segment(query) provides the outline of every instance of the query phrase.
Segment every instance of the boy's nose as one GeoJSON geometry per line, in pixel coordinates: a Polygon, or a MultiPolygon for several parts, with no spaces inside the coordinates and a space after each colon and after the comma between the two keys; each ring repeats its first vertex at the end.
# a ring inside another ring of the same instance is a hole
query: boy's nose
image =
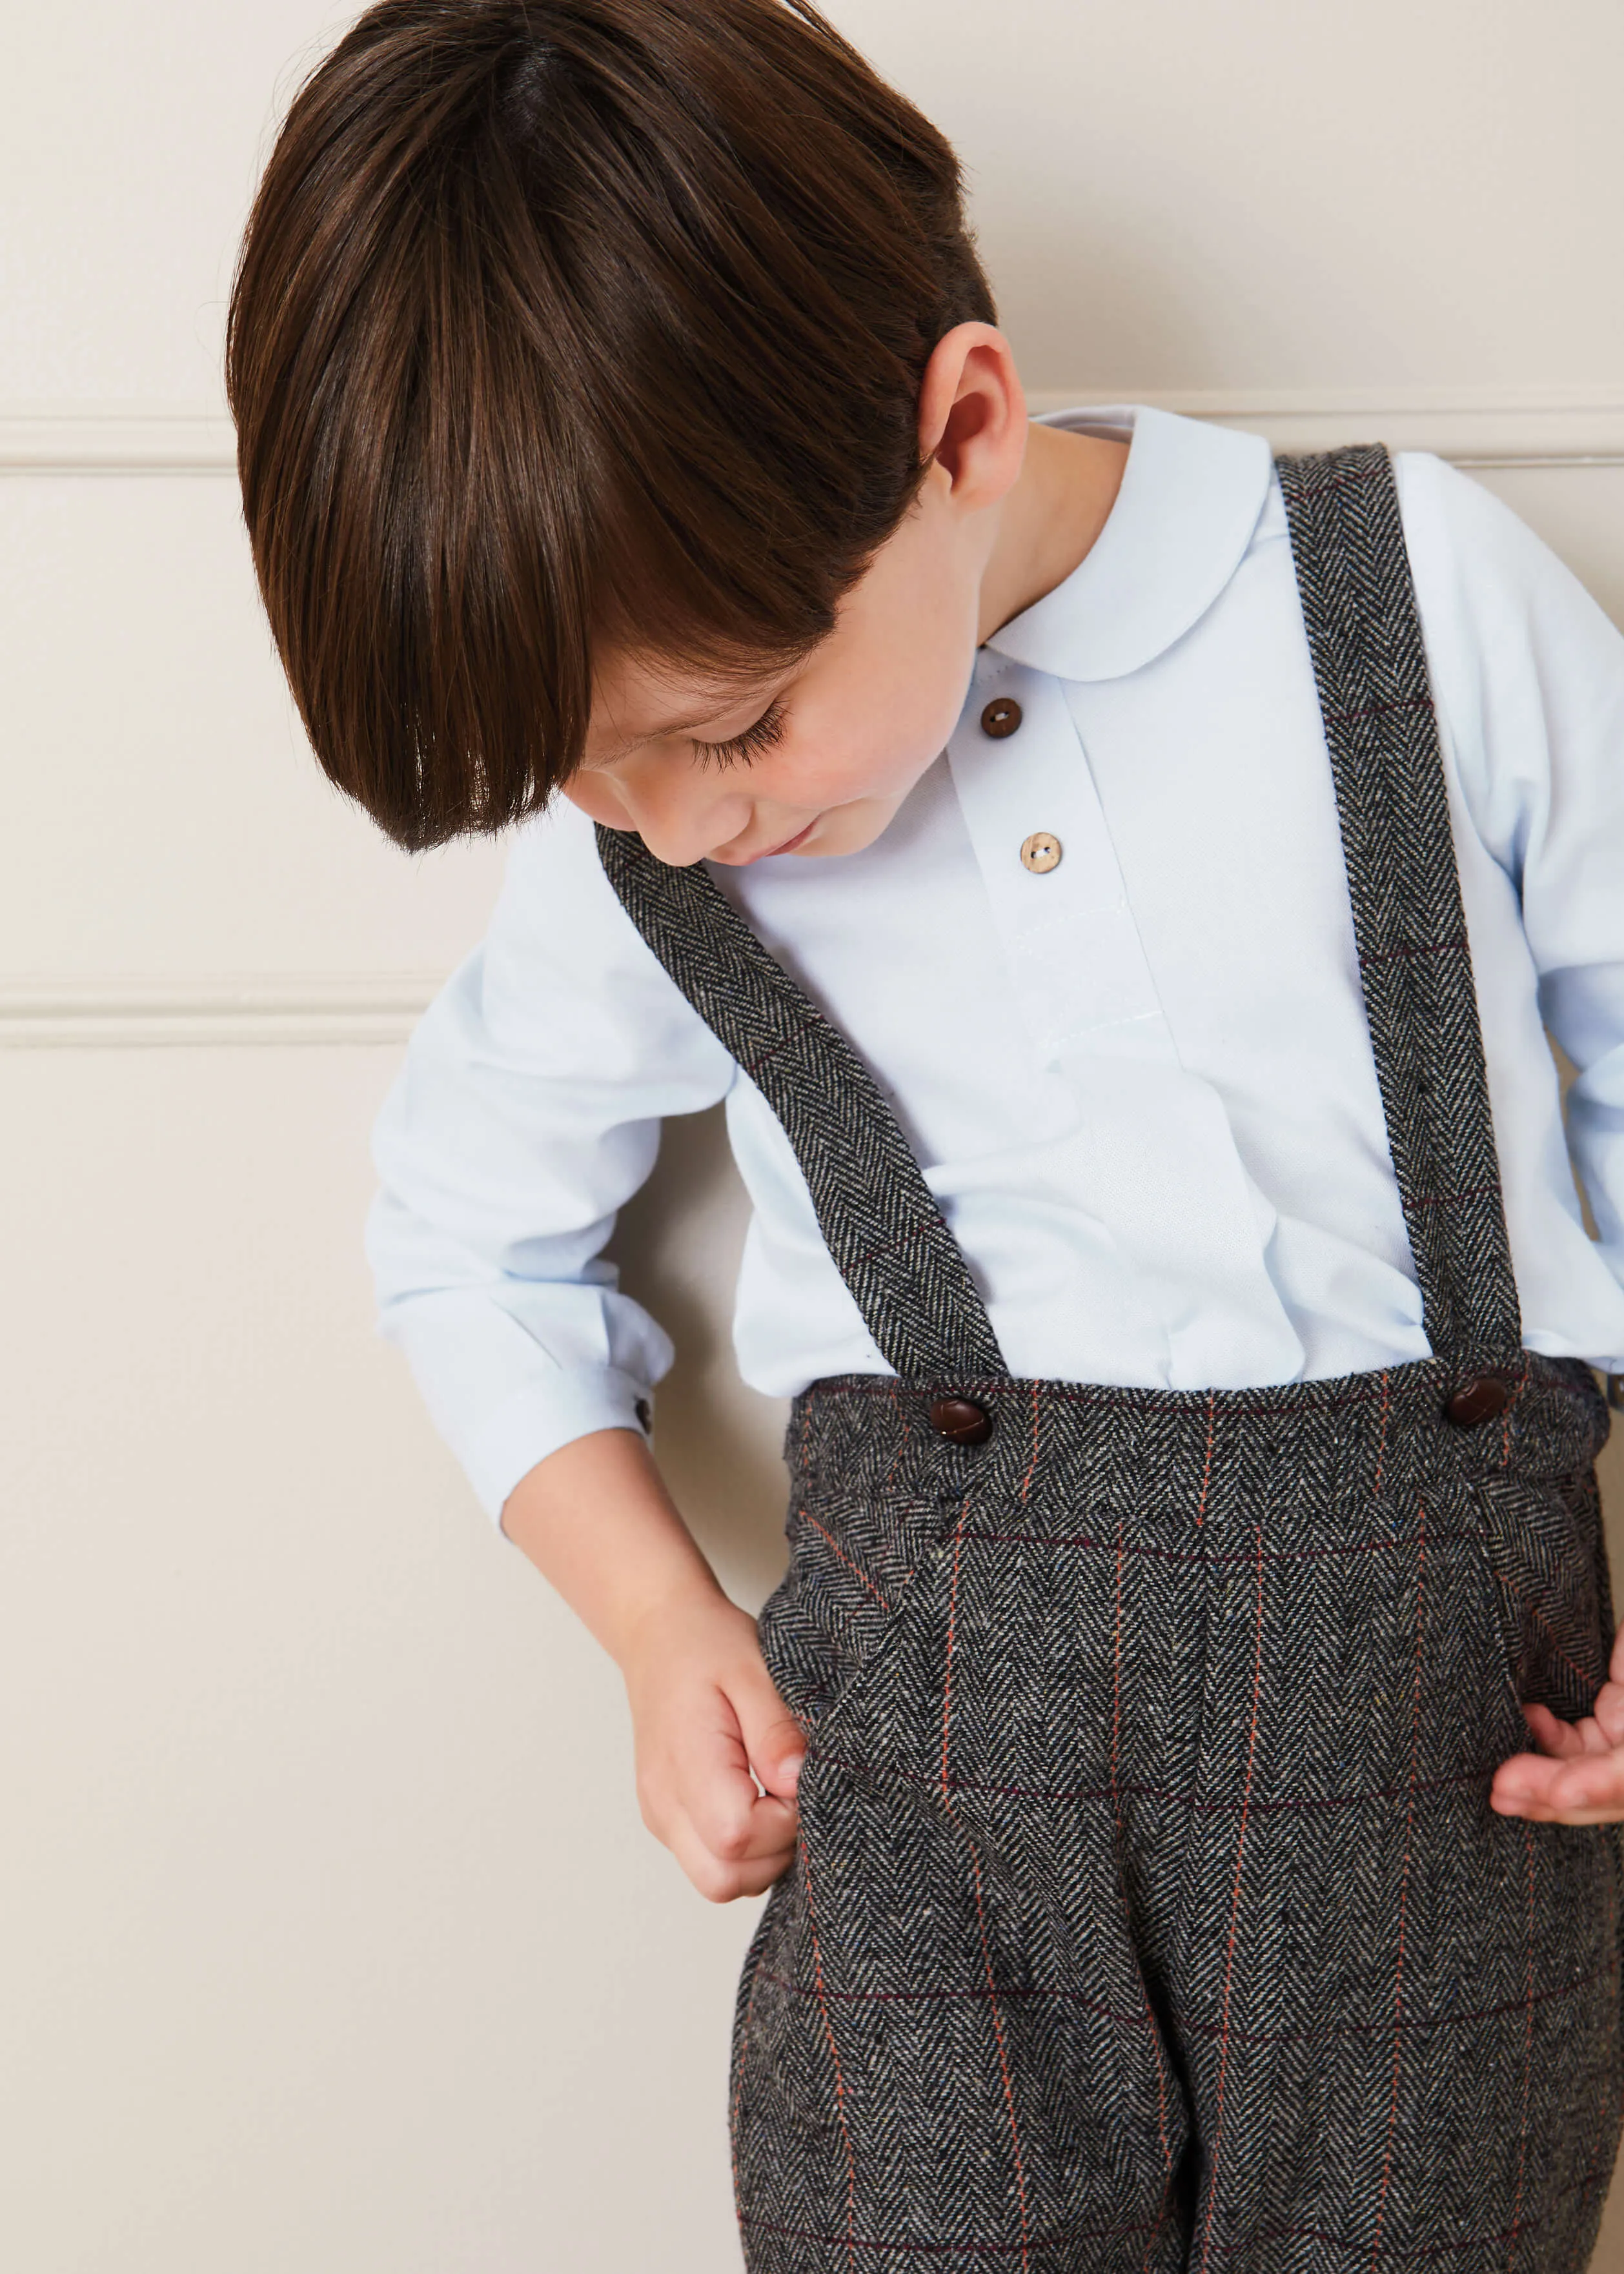
{"type": "Polygon", "coordinates": [[[687,866],[715,851],[733,833],[723,828],[709,828],[665,816],[652,817],[642,812],[635,817],[635,826],[647,849],[665,865],[687,866]]]}
{"type": "Polygon", "coordinates": [[[700,779],[670,779],[671,768],[665,779],[622,784],[622,799],[629,817],[649,851],[665,865],[686,866],[726,845],[747,830],[752,815],[749,801],[736,793],[720,793],[700,779]]]}

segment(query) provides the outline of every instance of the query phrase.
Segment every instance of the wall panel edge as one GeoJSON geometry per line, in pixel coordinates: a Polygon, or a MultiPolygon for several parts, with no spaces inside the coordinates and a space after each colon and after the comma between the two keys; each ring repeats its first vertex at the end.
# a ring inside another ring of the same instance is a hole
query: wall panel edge
{"type": "MultiPolygon", "coordinates": [[[[1546,388],[1468,388],[1165,390],[1080,384],[1065,390],[1033,389],[1027,397],[1034,412],[1083,403],[1133,401],[1265,433],[1277,448],[1313,449],[1357,440],[1383,440],[1392,448],[1425,449],[1465,464],[1588,464],[1624,463],[1624,385],[1563,386],[1546,388]]],[[[207,408],[33,403],[0,407],[0,471],[18,474],[231,474],[235,470],[235,433],[229,416],[207,408]]]]}
{"type": "Polygon", "coordinates": [[[131,981],[90,975],[75,981],[0,981],[0,1049],[345,1044],[393,1044],[404,1040],[442,981],[438,975],[337,975],[178,983],[131,981]]]}

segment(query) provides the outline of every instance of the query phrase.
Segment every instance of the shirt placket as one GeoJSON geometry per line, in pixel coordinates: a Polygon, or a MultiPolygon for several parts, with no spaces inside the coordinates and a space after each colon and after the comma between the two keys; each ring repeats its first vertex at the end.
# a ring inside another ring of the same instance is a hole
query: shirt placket
{"type": "Polygon", "coordinates": [[[983,651],[948,753],[954,786],[1014,985],[1019,1008],[1041,1065],[1057,1069],[1079,1056],[1115,1056],[1177,1065],[1175,1045],[1139,932],[1094,783],[1059,681],[983,651]]]}
{"type": "Polygon", "coordinates": [[[1074,1200],[1108,1230],[1165,1336],[1165,1379],[1170,1387],[1289,1378],[1300,1368],[1303,1351],[1263,1261],[1274,1213],[1244,1171],[1221,1096],[1184,1066],[1147,960],[1082,740],[1061,681],[1031,667],[983,654],[949,753],[953,779],[1023,1018],[1041,1065],[1065,1084],[1074,1115],[1064,1162],[1074,1200]]]}

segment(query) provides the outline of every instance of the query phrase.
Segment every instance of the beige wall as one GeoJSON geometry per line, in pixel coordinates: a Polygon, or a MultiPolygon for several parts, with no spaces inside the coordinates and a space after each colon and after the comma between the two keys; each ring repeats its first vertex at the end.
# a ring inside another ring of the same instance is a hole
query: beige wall
{"type": "MultiPolygon", "coordinates": [[[[407,861],[335,801],[302,749],[254,607],[219,413],[217,350],[230,253],[280,87],[342,16],[309,0],[86,0],[71,11],[13,11],[0,80],[0,1079],[1,1179],[0,1683],[6,1864],[0,1874],[0,2262],[23,2274],[717,2274],[735,2262],[723,2124],[728,2007],[755,1905],[706,1907],[638,1824],[613,1675],[475,1506],[371,1322],[360,1246],[368,1126],[416,1005],[479,932],[499,867],[492,847],[407,861]]],[[[1162,395],[1301,441],[1377,433],[1471,458],[1624,621],[1624,298],[1612,290],[1624,195],[1624,19],[1613,0],[1370,0],[1358,10],[1163,0],[1105,11],[1046,0],[845,0],[836,17],[957,138],[971,168],[984,247],[1032,387],[1049,399],[1162,395]]],[[[741,1597],[758,1602],[778,1569],[779,1415],[730,1379],[725,1310],[741,1222],[714,1120],[678,1126],[619,1246],[685,1352],[660,1408],[660,1453],[741,1597]]]]}

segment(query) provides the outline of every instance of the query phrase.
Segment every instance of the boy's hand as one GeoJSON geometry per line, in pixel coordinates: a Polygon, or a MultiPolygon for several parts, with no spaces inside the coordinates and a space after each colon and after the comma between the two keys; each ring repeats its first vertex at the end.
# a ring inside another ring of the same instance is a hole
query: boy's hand
{"type": "Polygon", "coordinates": [[[1613,1647],[1608,1680],[1597,1695],[1593,1714],[1575,1723],[1565,1722],[1543,1705],[1525,1704],[1522,1710],[1540,1751],[1518,1753],[1501,1763],[1491,1784],[1490,1803],[1499,1812],[1544,1821],[1583,1825],[1624,1821],[1624,1629],[1621,1625],[1613,1647]]]}
{"type": "Polygon", "coordinates": [[[501,1527],[578,1614],[620,1667],[634,1718],[640,1807],[647,1826],[670,1849],[701,1894],[718,1902],[764,1890],[791,1861],[798,1833],[794,1793],[805,1739],[766,1671],[753,1619],[727,1599],[672,1502],[641,1433],[628,1427],[613,1427],[570,1441],[527,1472],[502,1504],[501,1527]]]}
{"type": "Polygon", "coordinates": [[[793,1794],[806,1741],[766,1671],[752,1618],[718,1593],[702,1588],[661,1605],[645,1616],[620,1657],[634,1721],[639,1806],[645,1824],[673,1852],[698,1892],[717,1903],[762,1892],[779,1876],[793,1856],[798,1829],[793,1794]]]}

